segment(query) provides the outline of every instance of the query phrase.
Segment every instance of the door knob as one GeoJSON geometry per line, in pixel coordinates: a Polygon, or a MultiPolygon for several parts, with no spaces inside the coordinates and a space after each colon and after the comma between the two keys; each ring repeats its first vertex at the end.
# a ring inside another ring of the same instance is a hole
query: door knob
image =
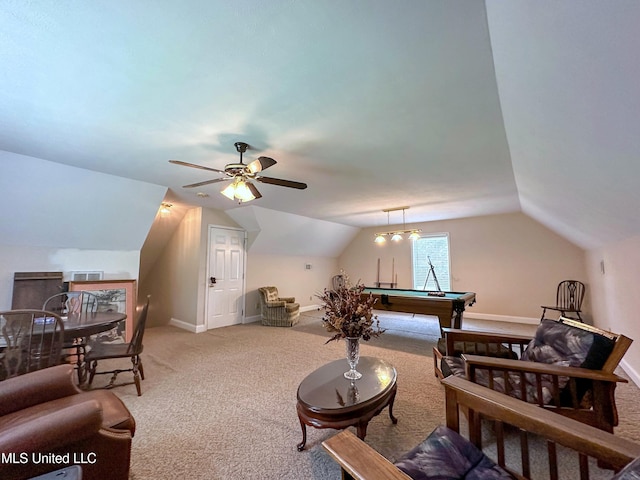
{"type": "Polygon", "coordinates": [[[214,277],[210,277],[210,285],[212,286],[216,284],[216,278],[214,277]]]}

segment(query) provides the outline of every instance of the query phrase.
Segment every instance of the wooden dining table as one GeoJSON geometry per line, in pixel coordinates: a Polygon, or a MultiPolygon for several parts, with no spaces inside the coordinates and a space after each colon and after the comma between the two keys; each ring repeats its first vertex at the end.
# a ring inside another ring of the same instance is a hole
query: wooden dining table
{"type": "Polygon", "coordinates": [[[66,345],[73,344],[76,348],[76,353],[68,357],[68,362],[76,364],[78,378],[78,382],[81,386],[85,383],[86,377],[86,370],[84,362],[84,353],[90,336],[99,333],[111,330],[120,322],[126,319],[127,315],[121,312],[107,311],[109,312],[82,312],[65,314],[61,316],[64,326],[64,341],[66,345]]]}
{"type": "Polygon", "coordinates": [[[126,313],[109,311],[110,312],[86,312],[65,314],[61,316],[64,326],[64,342],[70,342],[79,338],[85,339],[90,336],[99,333],[112,329],[120,322],[127,318],[126,313]]]}

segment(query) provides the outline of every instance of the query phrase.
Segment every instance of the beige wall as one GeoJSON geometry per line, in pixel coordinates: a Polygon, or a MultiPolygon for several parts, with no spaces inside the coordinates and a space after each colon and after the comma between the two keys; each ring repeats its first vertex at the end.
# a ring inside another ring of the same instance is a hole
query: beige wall
{"type": "Polygon", "coordinates": [[[139,289],[139,298],[144,299],[147,294],[151,294],[154,308],[154,316],[149,318],[150,326],[167,324],[172,320],[183,323],[191,329],[204,328],[205,322],[205,308],[208,230],[209,225],[238,228],[238,225],[222,211],[198,207],[188,210],[169,241],[148,274],[141,283],[139,289]]]}
{"type": "MultiPolygon", "coordinates": [[[[451,265],[451,290],[456,291],[471,291],[477,293],[477,303],[468,312],[511,317],[539,318],[541,314],[540,305],[554,303],[556,285],[563,279],[576,279],[587,283],[585,252],[522,213],[503,214],[409,225],[422,229],[422,233],[449,233],[451,265]]],[[[381,262],[381,281],[390,281],[392,259],[395,259],[395,270],[400,288],[412,288],[411,251],[410,242],[406,240],[397,244],[387,241],[383,246],[373,243],[374,233],[381,228],[370,228],[363,230],[345,250],[339,258],[339,266],[347,272],[353,281],[360,279],[369,287],[375,283],[378,257],[381,262]]],[[[584,305],[589,319],[589,285],[584,305]]]]}
{"type": "Polygon", "coordinates": [[[594,324],[602,328],[623,334],[634,340],[622,363],[626,372],[630,375],[636,384],[640,384],[640,323],[638,319],[638,303],[639,297],[637,288],[640,282],[640,235],[620,242],[616,242],[599,249],[592,250],[587,253],[587,263],[590,283],[592,287],[594,324]],[[601,269],[601,261],[604,265],[604,274],[601,269]]]}
{"type": "Polygon", "coordinates": [[[195,208],[187,211],[182,221],[151,269],[139,286],[139,298],[143,299],[150,294],[154,312],[153,317],[149,317],[149,326],[166,325],[173,318],[194,326],[197,324],[198,262],[198,254],[200,247],[201,208],[195,208]]]}
{"type": "Polygon", "coordinates": [[[253,254],[249,252],[247,264],[246,301],[247,317],[251,317],[261,314],[257,307],[259,300],[258,288],[271,285],[276,286],[281,296],[294,296],[302,308],[319,304],[319,300],[315,297],[316,293],[322,292],[325,288],[329,288],[331,277],[339,272],[336,258],[253,254]],[[304,265],[311,264],[311,269],[307,270],[304,265]]]}

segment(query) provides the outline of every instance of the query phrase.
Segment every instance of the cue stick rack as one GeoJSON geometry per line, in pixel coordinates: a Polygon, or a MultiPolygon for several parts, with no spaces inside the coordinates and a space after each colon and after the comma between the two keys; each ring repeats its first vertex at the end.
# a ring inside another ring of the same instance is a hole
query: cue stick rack
{"type": "Polygon", "coordinates": [[[395,257],[392,257],[391,282],[380,282],[380,275],[381,261],[379,257],[377,260],[377,276],[375,284],[375,288],[380,288],[383,286],[387,286],[390,288],[397,288],[398,283],[397,282],[397,273],[395,273],[395,257]]]}

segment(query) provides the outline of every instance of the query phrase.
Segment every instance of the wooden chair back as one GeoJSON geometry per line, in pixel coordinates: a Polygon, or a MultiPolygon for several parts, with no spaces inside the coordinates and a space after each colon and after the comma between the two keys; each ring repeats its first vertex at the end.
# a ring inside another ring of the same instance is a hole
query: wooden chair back
{"type": "Polygon", "coordinates": [[[137,323],[131,341],[126,352],[130,355],[139,355],[143,350],[143,339],[146,326],[146,322],[148,314],[150,296],[148,296],[145,304],[142,311],[138,317],[137,323]]]}
{"type": "Polygon", "coordinates": [[[564,280],[559,283],[557,287],[556,300],[556,308],[565,311],[580,311],[582,302],[585,294],[585,284],[576,280],[564,280]]]}
{"type": "Polygon", "coordinates": [[[64,292],[56,294],[50,297],[44,302],[43,309],[57,313],[61,315],[66,315],[72,313],[96,312],[98,307],[98,299],[96,295],[90,292],[84,291],[74,291],[70,292],[64,292]]]}
{"type": "Polygon", "coordinates": [[[64,325],[60,316],[53,312],[39,310],[20,309],[0,312],[0,330],[1,334],[0,343],[2,343],[0,350],[0,380],[56,365],[61,364],[64,335],[64,325]]]}

